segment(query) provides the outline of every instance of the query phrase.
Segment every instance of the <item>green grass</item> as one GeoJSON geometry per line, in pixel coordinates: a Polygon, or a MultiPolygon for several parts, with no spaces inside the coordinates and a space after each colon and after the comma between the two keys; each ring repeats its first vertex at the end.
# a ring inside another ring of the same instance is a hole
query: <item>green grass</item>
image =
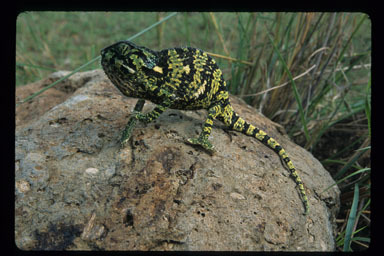
{"type": "Polygon", "coordinates": [[[127,39],[141,32],[133,41],[138,44],[157,49],[179,46],[190,46],[200,48],[213,54],[223,72],[231,93],[241,97],[269,118],[283,125],[293,140],[314,154],[331,174],[341,190],[341,209],[337,218],[339,223],[336,241],[339,250],[362,250],[370,246],[370,162],[371,120],[371,25],[369,17],[362,13],[181,13],[147,31],[142,31],[171,13],[131,12],[29,12],[18,15],[16,27],[16,86],[33,82],[44,78],[56,70],[70,70],[75,72],[100,68],[98,59],[100,49],[119,40],[127,39]]]}

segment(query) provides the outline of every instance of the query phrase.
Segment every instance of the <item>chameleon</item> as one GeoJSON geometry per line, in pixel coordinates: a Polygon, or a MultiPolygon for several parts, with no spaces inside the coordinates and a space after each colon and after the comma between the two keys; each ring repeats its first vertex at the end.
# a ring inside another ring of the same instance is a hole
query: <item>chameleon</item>
{"type": "Polygon", "coordinates": [[[285,163],[298,188],[304,208],[304,216],[309,213],[309,205],[303,183],[287,153],[279,143],[265,132],[246,121],[237,114],[230,103],[228,90],[221,70],[212,57],[202,50],[190,47],[178,47],[155,51],[143,46],[139,46],[130,41],[119,41],[101,50],[101,65],[106,75],[123,95],[139,99],[131,116],[122,134],[120,141],[121,146],[124,147],[129,139],[137,121],[148,123],[160,116],[166,109],[193,110],[206,109],[208,114],[200,134],[197,138],[186,139],[188,144],[195,145],[204,149],[209,152],[214,152],[214,147],[208,140],[215,119],[221,121],[230,129],[255,138],[278,154],[283,163],[285,163]],[[140,112],[146,99],[156,104],[153,110],[145,114],[140,112]]]}

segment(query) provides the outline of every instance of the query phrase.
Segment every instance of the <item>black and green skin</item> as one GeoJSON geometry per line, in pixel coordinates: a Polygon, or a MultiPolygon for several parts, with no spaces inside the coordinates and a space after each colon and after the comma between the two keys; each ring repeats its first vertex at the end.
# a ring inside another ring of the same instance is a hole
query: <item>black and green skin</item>
{"type": "Polygon", "coordinates": [[[212,127],[214,119],[220,120],[231,129],[255,138],[275,151],[286,164],[294,180],[298,186],[305,209],[305,215],[309,210],[309,206],[303,183],[298,175],[292,162],[283,148],[272,138],[263,131],[245,121],[234,111],[230,103],[227,87],[221,71],[214,59],[207,55],[207,53],[199,49],[188,47],[172,48],[159,51],[154,51],[145,47],[138,46],[129,41],[121,41],[104,48],[101,52],[101,64],[107,76],[123,95],[139,99],[134,112],[128,122],[121,139],[121,145],[124,146],[128,140],[137,121],[150,122],[157,118],[163,111],[169,108],[173,109],[190,110],[207,109],[208,115],[199,138],[192,138],[187,140],[188,144],[198,145],[211,153],[214,147],[208,140],[212,127]],[[158,105],[152,111],[146,114],[140,113],[144,100],[148,100],[158,105]]]}

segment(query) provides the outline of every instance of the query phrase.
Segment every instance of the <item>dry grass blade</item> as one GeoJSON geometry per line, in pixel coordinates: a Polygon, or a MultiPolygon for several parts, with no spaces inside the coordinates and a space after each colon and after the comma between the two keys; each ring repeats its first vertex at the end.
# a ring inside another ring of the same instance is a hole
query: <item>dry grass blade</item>
{"type": "Polygon", "coordinates": [[[212,12],[208,13],[210,14],[211,20],[214,26],[216,33],[218,36],[223,48],[225,53],[226,53],[227,56],[230,56],[230,54],[226,47],[223,37],[219,29],[215,16],[212,12]]]}
{"type": "Polygon", "coordinates": [[[219,58],[226,59],[230,61],[239,62],[247,65],[251,65],[252,67],[253,63],[247,61],[241,60],[234,58],[222,55],[209,52],[206,51],[207,54],[211,56],[219,58]]]}
{"type": "MultiPolygon", "coordinates": [[[[289,81],[277,86],[275,86],[273,87],[254,94],[250,94],[242,95],[242,97],[247,97],[260,95],[276,89],[280,88],[289,84],[290,83],[292,83],[289,81]]],[[[315,65],[314,65],[308,69],[304,72],[297,76],[292,79],[294,81],[306,75],[317,66],[315,65]]]]}

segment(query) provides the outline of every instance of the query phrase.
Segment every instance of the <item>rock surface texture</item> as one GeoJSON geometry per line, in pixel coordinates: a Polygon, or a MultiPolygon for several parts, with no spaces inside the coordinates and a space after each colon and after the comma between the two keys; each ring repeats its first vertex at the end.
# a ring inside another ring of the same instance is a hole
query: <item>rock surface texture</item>
{"type": "MultiPolygon", "coordinates": [[[[276,129],[276,125],[236,98],[231,98],[233,106],[240,115],[272,136],[286,149],[306,187],[310,205],[309,216],[303,216],[303,206],[294,182],[280,161],[278,155],[255,139],[236,132],[226,130],[221,122],[215,122],[210,140],[216,148],[216,153],[212,156],[185,143],[186,138],[198,136],[206,116],[206,110],[194,111],[167,110],[154,122],[147,125],[139,123],[134,131],[129,145],[120,150],[118,140],[137,99],[123,97],[100,70],[77,74],[31,101],[16,107],[15,171],[15,242],[20,249],[27,250],[222,250],[289,251],[329,251],[335,249],[334,236],[335,215],[339,207],[339,191],[337,187],[322,192],[334,182],[328,173],[310,153],[293,143],[276,129]]],[[[48,79],[17,89],[16,94],[17,100],[63,76],[66,72],[57,72],[48,79]]],[[[143,112],[149,111],[155,106],[147,101],[143,112]]]]}

